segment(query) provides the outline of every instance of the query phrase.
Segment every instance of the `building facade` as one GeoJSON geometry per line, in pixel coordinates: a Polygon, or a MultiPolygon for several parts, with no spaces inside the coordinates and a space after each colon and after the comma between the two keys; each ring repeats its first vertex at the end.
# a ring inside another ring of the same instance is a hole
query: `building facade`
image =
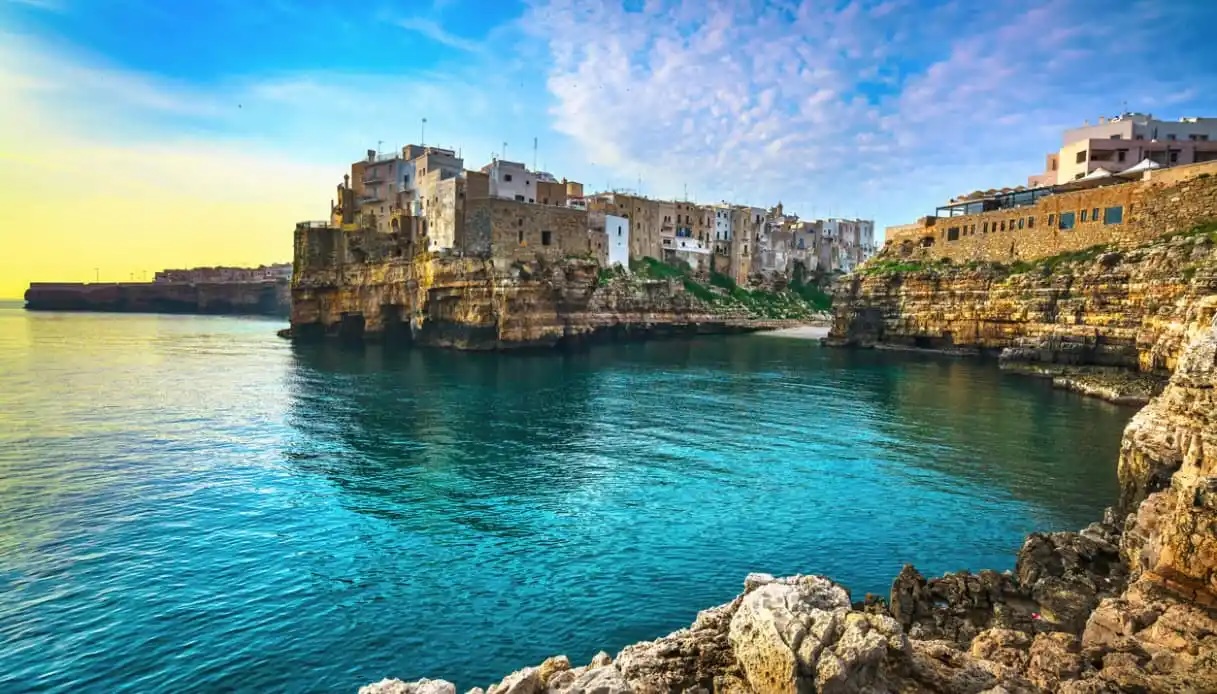
{"type": "Polygon", "coordinates": [[[1067,130],[1063,133],[1061,150],[1047,155],[1044,172],[1028,177],[1030,187],[1057,185],[1084,178],[1099,169],[1112,173],[1124,171],[1147,159],[1163,166],[1175,166],[1217,160],[1217,118],[1188,117],[1173,121],[1156,119],[1150,114],[1128,112],[1111,118],[1101,117],[1094,123],[1067,130]]]}

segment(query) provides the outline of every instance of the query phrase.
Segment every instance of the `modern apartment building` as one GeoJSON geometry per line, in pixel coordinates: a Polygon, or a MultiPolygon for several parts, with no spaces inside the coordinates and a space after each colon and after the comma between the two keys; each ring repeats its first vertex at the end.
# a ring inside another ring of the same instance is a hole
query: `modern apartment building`
{"type": "Polygon", "coordinates": [[[1083,178],[1101,168],[1110,173],[1118,173],[1148,159],[1164,167],[1217,160],[1217,118],[1188,117],[1173,121],[1155,119],[1151,114],[1128,112],[1111,118],[1101,117],[1093,124],[1088,124],[1064,131],[1061,150],[1046,155],[1045,170],[1028,178],[1029,187],[1038,187],[1062,184],[1083,178]]]}

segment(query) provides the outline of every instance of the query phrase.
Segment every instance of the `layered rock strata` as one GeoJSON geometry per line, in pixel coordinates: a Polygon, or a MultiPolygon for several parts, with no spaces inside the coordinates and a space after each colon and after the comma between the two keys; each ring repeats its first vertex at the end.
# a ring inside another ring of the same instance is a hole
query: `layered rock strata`
{"type": "Polygon", "coordinates": [[[842,284],[835,297],[834,322],[827,344],[839,346],[883,346],[950,350],[967,353],[1000,355],[1009,364],[1121,367],[1165,375],[1174,369],[1191,327],[1206,322],[1217,309],[1217,246],[1213,233],[1202,228],[1124,251],[1085,253],[1026,266],[903,264],[881,258],[842,284]]]}
{"type": "MultiPolygon", "coordinates": [[[[908,565],[895,580],[889,602],[871,596],[853,604],[846,589],[822,577],[750,575],[742,594],[729,603],[700,613],[691,626],[663,638],[626,647],[613,659],[602,653],[586,666],[574,667],[562,656],[519,671],[478,693],[492,694],[610,694],[674,692],[800,693],[807,692],[1073,692],[1217,692],[1217,326],[1189,327],[1196,337],[1179,357],[1167,389],[1138,414],[1125,431],[1118,465],[1122,489],[1119,505],[1083,531],[1030,535],[1020,550],[1014,572],[959,573],[928,580],[908,565]]],[[[360,689],[363,694],[456,693],[448,682],[387,680],[360,689]]]]}
{"type": "Polygon", "coordinates": [[[602,270],[596,262],[579,258],[527,261],[419,253],[393,234],[323,228],[297,228],[290,336],[300,339],[335,337],[357,340],[400,340],[422,345],[481,350],[556,346],[608,338],[739,332],[815,322],[809,307],[789,293],[765,316],[699,283],[690,290],[692,279],[679,276],[654,279],[602,270]]]}

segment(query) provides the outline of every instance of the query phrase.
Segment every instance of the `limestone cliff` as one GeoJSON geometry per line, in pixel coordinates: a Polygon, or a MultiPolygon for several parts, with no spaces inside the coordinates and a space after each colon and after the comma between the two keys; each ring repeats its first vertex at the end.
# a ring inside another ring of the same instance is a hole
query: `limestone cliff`
{"type": "Polygon", "coordinates": [[[392,234],[309,227],[297,229],[295,265],[292,289],[292,336],[301,339],[329,336],[353,339],[401,340],[423,345],[472,349],[547,347],[622,335],[658,335],[745,331],[773,325],[772,321],[786,319],[805,321],[814,317],[810,307],[789,293],[769,295],[762,311],[754,293],[741,290],[731,293],[716,291],[674,271],[669,277],[609,272],[587,258],[508,260],[470,256],[418,254],[392,234]]]}
{"type": "Polygon", "coordinates": [[[1004,355],[1007,360],[1037,363],[1113,366],[1165,373],[1174,369],[1191,327],[1200,324],[1217,309],[1217,236],[1211,226],[1203,226],[1124,251],[1109,251],[1099,248],[1020,265],[917,263],[880,256],[842,284],[836,296],[834,322],[828,341],[832,345],[932,348],[1004,355]]]}
{"type": "MultiPolygon", "coordinates": [[[[1181,353],[1169,385],[1126,429],[1119,466],[1125,486],[1120,509],[1132,511],[1126,518],[1116,511],[1079,533],[1032,534],[1020,550],[1015,572],[958,573],[927,581],[910,566],[895,579],[889,603],[873,597],[854,604],[845,589],[821,577],[750,575],[741,595],[731,602],[700,613],[690,627],[653,641],[626,646],[614,659],[601,652],[586,666],[575,667],[562,655],[516,672],[478,694],[613,694],[710,691],[760,694],[818,692],[1074,692],[1217,692],[1217,452],[1217,327],[1207,323],[1190,327],[1195,339],[1181,353]]],[[[455,694],[456,686],[440,680],[386,680],[360,689],[363,694],[455,694]]]]}

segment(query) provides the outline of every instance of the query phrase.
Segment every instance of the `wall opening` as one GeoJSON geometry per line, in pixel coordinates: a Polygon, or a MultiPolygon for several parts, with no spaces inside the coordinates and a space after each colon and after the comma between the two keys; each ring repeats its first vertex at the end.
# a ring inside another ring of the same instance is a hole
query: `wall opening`
{"type": "Polygon", "coordinates": [[[552,232],[547,230],[542,232],[542,245],[547,246],[551,245],[552,241],[552,232]]]}

